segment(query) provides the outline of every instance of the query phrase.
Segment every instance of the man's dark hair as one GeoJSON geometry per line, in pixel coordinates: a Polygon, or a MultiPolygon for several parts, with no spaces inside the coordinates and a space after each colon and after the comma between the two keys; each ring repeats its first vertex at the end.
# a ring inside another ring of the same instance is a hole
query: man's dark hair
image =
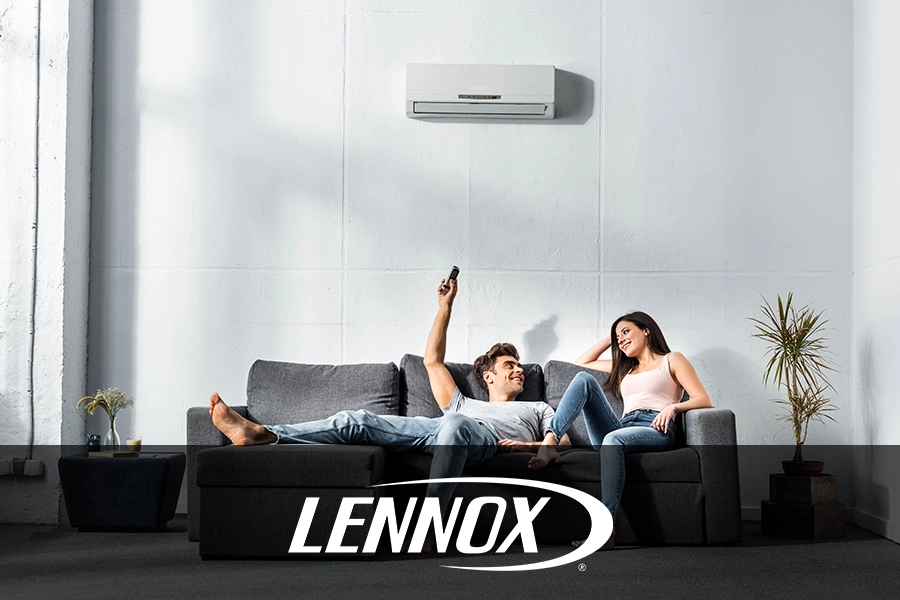
{"type": "Polygon", "coordinates": [[[504,356],[512,356],[518,361],[519,355],[515,346],[510,343],[496,343],[486,353],[478,357],[474,362],[474,370],[478,384],[486,391],[488,391],[487,385],[483,376],[486,371],[493,371],[497,358],[504,356]]]}

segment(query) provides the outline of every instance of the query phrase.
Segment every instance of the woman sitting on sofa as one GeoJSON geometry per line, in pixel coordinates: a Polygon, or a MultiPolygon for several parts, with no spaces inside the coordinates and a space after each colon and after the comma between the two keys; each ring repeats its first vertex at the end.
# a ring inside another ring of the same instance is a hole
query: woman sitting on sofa
{"type": "MultiPolygon", "coordinates": [[[[600,446],[602,467],[601,476],[602,500],[615,522],[625,480],[625,454],[632,452],[660,451],[672,448],[675,443],[675,417],[677,413],[697,408],[710,408],[712,404],[692,365],[681,353],[670,350],[657,323],[645,312],[632,312],[616,319],[612,326],[610,335],[587,350],[576,360],[576,364],[609,373],[608,379],[602,387],[593,376],[583,371],[575,376],[561,400],[546,437],[536,456],[528,463],[531,469],[541,469],[559,456],[555,447],[581,413],[593,446],[600,446]],[[619,419],[603,391],[624,399],[624,415],[619,419]],[[612,348],[612,360],[598,360],[608,348],[612,348]],[[680,403],[684,390],[689,394],[690,400],[680,403]],[[617,343],[610,344],[614,335],[617,343]]],[[[613,534],[603,549],[614,548],[614,529],[613,534]]],[[[573,545],[580,546],[582,542],[577,540],[573,545]]]]}

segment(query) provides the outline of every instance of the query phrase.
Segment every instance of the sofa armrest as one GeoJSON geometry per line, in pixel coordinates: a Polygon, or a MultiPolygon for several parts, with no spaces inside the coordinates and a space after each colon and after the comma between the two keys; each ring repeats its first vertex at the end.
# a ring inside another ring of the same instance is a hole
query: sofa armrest
{"type": "MultiPolygon", "coordinates": [[[[228,445],[230,442],[213,424],[208,411],[208,407],[192,407],[187,410],[186,421],[186,477],[188,508],[188,540],[193,541],[199,541],[200,525],[200,492],[197,483],[197,456],[202,449],[228,445]]],[[[247,406],[232,406],[234,410],[243,417],[248,418],[247,406]]]]}
{"type": "Polygon", "coordinates": [[[692,410],[684,412],[684,421],[686,445],[691,446],[720,445],[737,445],[734,413],[728,409],[705,408],[692,410]]]}
{"type": "MultiPolygon", "coordinates": [[[[186,413],[186,440],[188,446],[218,446],[227,445],[229,441],[213,424],[207,407],[189,407],[186,413]]],[[[238,407],[232,407],[240,414],[246,417],[246,407],[240,406],[238,407]]]]}
{"type": "Polygon", "coordinates": [[[697,452],[699,457],[706,515],[706,544],[736,543],[742,539],[738,461],[735,416],[731,410],[711,408],[691,410],[684,413],[684,423],[686,444],[697,452]]]}

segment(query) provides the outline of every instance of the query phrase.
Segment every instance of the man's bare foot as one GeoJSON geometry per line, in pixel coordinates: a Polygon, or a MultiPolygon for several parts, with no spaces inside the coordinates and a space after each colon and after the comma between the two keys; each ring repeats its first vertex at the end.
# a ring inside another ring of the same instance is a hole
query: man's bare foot
{"type": "Polygon", "coordinates": [[[528,464],[528,468],[535,470],[542,469],[560,457],[555,447],[548,444],[544,444],[540,446],[536,457],[531,458],[528,464]]]}
{"type": "MultiPolygon", "coordinates": [[[[607,542],[598,550],[602,551],[613,550],[615,547],[615,530],[614,528],[607,542]]],[[[578,540],[571,543],[573,547],[577,548],[584,544],[585,540],[578,540]]]]}
{"type": "Polygon", "coordinates": [[[233,444],[242,446],[274,443],[277,439],[276,435],[261,425],[255,424],[241,416],[229,407],[217,393],[213,393],[210,398],[209,412],[212,418],[213,423],[219,431],[223,433],[233,444]]]}

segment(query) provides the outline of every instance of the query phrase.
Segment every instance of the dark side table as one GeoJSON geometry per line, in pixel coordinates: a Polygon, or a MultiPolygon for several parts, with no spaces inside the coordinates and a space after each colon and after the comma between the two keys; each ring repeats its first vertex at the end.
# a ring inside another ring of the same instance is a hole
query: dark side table
{"type": "Polygon", "coordinates": [[[58,462],[60,481],[71,526],[78,527],[79,531],[116,530],[162,530],[174,516],[185,468],[185,453],[141,453],[136,457],[90,458],[85,454],[61,457],[58,462]]]}
{"type": "Polygon", "coordinates": [[[806,475],[799,476],[795,475],[770,474],[770,499],[761,501],[761,529],[764,536],[810,539],[823,539],[842,538],[846,536],[846,506],[837,501],[837,481],[835,476],[826,474],[812,476],[806,475]]]}

